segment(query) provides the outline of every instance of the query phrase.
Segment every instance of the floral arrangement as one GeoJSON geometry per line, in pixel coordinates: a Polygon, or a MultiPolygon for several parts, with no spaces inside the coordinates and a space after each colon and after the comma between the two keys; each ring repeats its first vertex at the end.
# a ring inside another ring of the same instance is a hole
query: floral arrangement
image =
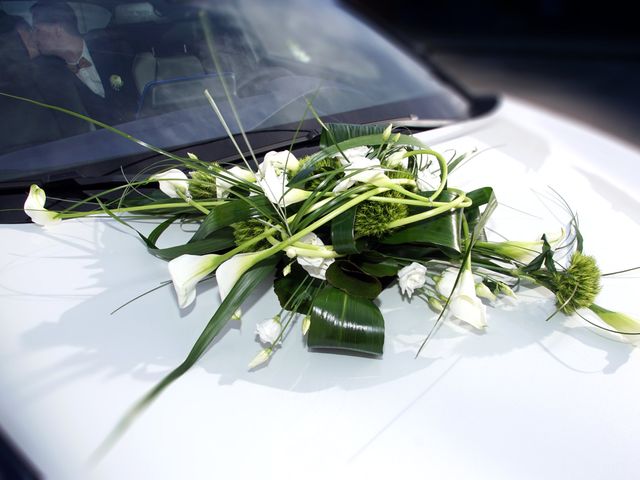
{"type": "Polygon", "coordinates": [[[602,308],[594,302],[600,290],[600,272],[594,258],[583,253],[583,240],[574,214],[568,227],[556,235],[543,234],[537,241],[488,241],[484,226],[498,204],[490,186],[466,192],[449,185],[448,176],[466,158],[465,154],[449,160],[411,136],[384,127],[323,124],[317,153],[299,159],[289,150],[268,152],[261,160],[237,150],[243,163],[229,168],[191,156],[183,158],[164,152],[178,164],[172,169],[134,180],[57,212],[45,209],[46,192],[33,184],[23,208],[36,224],[50,226],[65,219],[105,214],[132,228],[125,220],[145,215],[163,219],[149,235],[138,233],[150,253],[168,261],[168,269],[180,308],[188,307],[196,298],[196,284],[214,276],[217,280],[221,303],[183,363],[151,390],[124,418],[116,431],[122,431],[139,410],[194,364],[230,319],[240,319],[242,303],[259,283],[271,277],[281,308],[273,317],[258,324],[256,356],[248,363],[251,370],[269,362],[290,330],[298,323],[309,348],[352,351],[378,356],[384,352],[384,318],[374,301],[385,288],[398,288],[404,297],[422,300],[435,314],[426,331],[422,348],[441,322],[451,319],[479,330],[487,328],[486,305],[500,296],[513,296],[523,282],[544,287],[556,296],[556,313],[579,314],[588,308],[605,323],[601,324],[583,318],[597,327],[623,334],[640,333],[640,323],[627,315],[602,308]],[[195,224],[198,228],[187,243],[169,248],[157,248],[157,241],[170,225],[181,222],[195,224]],[[140,187],[158,183],[160,192],[150,196],[140,192],[140,187]]]}

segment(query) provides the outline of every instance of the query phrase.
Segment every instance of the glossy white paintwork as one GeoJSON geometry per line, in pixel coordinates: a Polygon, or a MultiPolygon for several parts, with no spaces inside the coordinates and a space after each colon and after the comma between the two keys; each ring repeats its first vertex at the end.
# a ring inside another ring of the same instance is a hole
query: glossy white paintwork
{"type": "MultiPolygon", "coordinates": [[[[640,357],[635,347],[586,325],[579,318],[544,321],[554,304],[542,289],[520,291],[518,304],[504,300],[489,309],[488,330],[483,334],[446,322],[417,360],[413,356],[435,318],[423,303],[402,301],[395,287],[380,297],[388,328],[383,359],[308,352],[297,324],[268,366],[251,373],[245,367],[259,349],[254,332],[255,323],[277,313],[276,299],[267,286],[253,295],[240,322],[232,322],[197,365],[155,401],[99,466],[87,467],[86,459],[129,407],[184,358],[218,303],[215,282],[202,283],[195,306],[180,312],[170,286],[157,290],[110,316],[116,307],[168,278],[165,262],[151,257],[133,233],[109,219],[82,219],[45,229],[32,225],[0,225],[0,425],[49,479],[175,478],[305,478],[564,479],[637,478],[637,443],[640,427],[640,357]]],[[[540,232],[554,230],[566,220],[547,186],[555,188],[579,214],[587,252],[596,255],[604,272],[640,265],[637,242],[640,237],[640,153],[600,133],[513,100],[507,100],[489,117],[421,134],[421,138],[441,150],[478,148],[484,151],[451,177],[451,184],[467,189],[494,184],[502,206],[490,226],[513,239],[535,239],[540,232]]],[[[602,303],[640,317],[640,274],[605,279],[602,303]]],[[[176,227],[166,239],[166,246],[189,238],[176,227]]],[[[140,222],[139,228],[149,231],[154,225],[140,222]]]]}

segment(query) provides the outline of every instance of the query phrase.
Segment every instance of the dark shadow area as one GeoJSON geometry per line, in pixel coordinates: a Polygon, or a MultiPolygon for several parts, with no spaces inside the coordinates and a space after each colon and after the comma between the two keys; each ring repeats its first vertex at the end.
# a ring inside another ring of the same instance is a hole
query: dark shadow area
{"type": "Polygon", "coordinates": [[[347,0],[347,4],[402,43],[411,47],[417,55],[425,57],[473,94],[501,93],[520,98],[592,126],[633,144],[640,145],[640,92],[637,88],[640,78],[640,35],[631,4],[616,1],[593,5],[567,0],[545,0],[521,2],[508,2],[497,0],[482,3],[463,0],[452,2],[425,2],[400,8],[387,1],[347,0]]]}

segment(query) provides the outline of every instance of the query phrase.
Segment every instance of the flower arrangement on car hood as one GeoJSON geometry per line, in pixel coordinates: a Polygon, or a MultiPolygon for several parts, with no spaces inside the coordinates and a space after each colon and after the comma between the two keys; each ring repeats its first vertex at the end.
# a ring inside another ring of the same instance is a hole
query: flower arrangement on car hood
{"type": "Polygon", "coordinates": [[[420,299],[437,314],[425,332],[425,344],[440,322],[450,318],[479,330],[487,328],[486,305],[498,296],[511,295],[523,281],[542,286],[556,295],[556,313],[573,314],[589,308],[613,331],[629,335],[640,331],[639,323],[625,315],[602,308],[594,303],[600,288],[600,273],[593,257],[583,254],[583,241],[574,215],[567,230],[558,235],[543,235],[535,241],[487,241],[485,223],[498,204],[490,186],[466,192],[449,185],[448,174],[462,163],[463,155],[449,161],[412,136],[396,133],[389,127],[324,124],[318,153],[298,159],[291,151],[269,152],[262,159],[246,158],[238,148],[244,163],[227,169],[191,156],[182,159],[168,153],[180,166],[92,197],[61,212],[45,210],[45,191],[33,185],[24,207],[35,223],[46,225],[85,215],[106,214],[127,225],[124,219],[147,214],[164,220],[148,235],[137,232],[151,253],[169,261],[168,268],[180,308],[186,307],[196,299],[196,284],[215,275],[222,302],[184,361],[138,403],[115,431],[121,431],[143,407],[194,364],[231,318],[240,319],[242,303],[259,283],[270,277],[282,308],[257,326],[256,357],[248,360],[250,369],[265,364],[277,351],[287,332],[298,323],[310,349],[340,349],[381,356],[384,343],[384,318],[374,301],[384,289],[398,286],[403,297],[420,299]],[[165,230],[176,222],[196,222],[197,229],[187,244],[158,249],[156,243],[165,230]],[[143,197],[137,187],[158,181],[162,196],[143,197]],[[568,264],[562,265],[553,253],[572,251],[568,264]],[[86,212],[86,203],[97,203],[97,209],[86,212]]]}

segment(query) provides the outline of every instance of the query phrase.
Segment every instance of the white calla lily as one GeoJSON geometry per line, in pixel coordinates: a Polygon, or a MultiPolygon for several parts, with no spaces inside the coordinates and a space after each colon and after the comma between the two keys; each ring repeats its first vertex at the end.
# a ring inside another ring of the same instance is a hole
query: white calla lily
{"type": "Polygon", "coordinates": [[[256,263],[258,258],[264,252],[254,252],[240,253],[235,255],[221,264],[218,268],[216,274],[220,296],[223,301],[243,274],[251,268],[256,263]]]}
{"type": "Polygon", "coordinates": [[[189,197],[189,180],[185,173],[177,169],[170,169],[170,170],[156,174],[149,179],[152,181],[158,181],[160,190],[168,196],[172,198],[182,198],[182,196],[189,197]]]}
{"type": "MultiPolygon", "coordinates": [[[[323,248],[308,250],[303,248],[289,247],[286,252],[289,257],[295,257],[300,266],[311,276],[322,280],[326,280],[326,272],[330,265],[335,261],[333,257],[336,255],[334,251],[323,248]],[[310,256],[309,253],[313,253],[316,255],[310,256]]],[[[316,247],[325,247],[322,241],[315,233],[311,232],[301,238],[299,243],[307,244],[316,247]]]]}
{"type": "Polygon", "coordinates": [[[262,162],[258,168],[260,173],[264,175],[264,171],[272,169],[275,170],[279,175],[284,172],[296,173],[299,168],[299,162],[295,156],[289,151],[271,151],[266,154],[262,162]]]}
{"type": "Polygon", "coordinates": [[[59,223],[61,219],[58,213],[45,209],[46,197],[45,191],[38,186],[34,184],[32,184],[28,196],[24,204],[24,211],[31,219],[35,223],[42,226],[50,226],[59,223]]]}
{"type": "Polygon", "coordinates": [[[448,308],[454,317],[469,324],[475,328],[483,330],[486,326],[486,307],[478,297],[475,290],[475,284],[472,272],[469,268],[464,268],[457,286],[454,292],[454,286],[458,273],[457,269],[452,267],[445,270],[442,276],[436,284],[436,288],[439,293],[445,297],[451,296],[448,308]]]}
{"type": "MultiPolygon", "coordinates": [[[[542,251],[544,243],[541,239],[534,241],[515,241],[493,242],[477,242],[476,246],[488,249],[502,256],[527,264],[534,260],[542,251]]],[[[561,242],[565,237],[565,230],[561,229],[559,232],[547,233],[545,235],[550,246],[553,248],[561,242]]]]}
{"type": "Polygon", "coordinates": [[[273,167],[261,168],[258,173],[257,182],[262,189],[266,197],[273,203],[284,207],[304,200],[310,196],[311,192],[295,188],[292,189],[287,186],[287,178],[284,172],[280,173],[273,167]]]}
{"type": "Polygon", "coordinates": [[[389,178],[385,173],[384,169],[380,165],[380,160],[376,158],[370,159],[363,156],[359,156],[353,158],[351,163],[345,169],[345,176],[333,189],[334,193],[345,191],[357,182],[368,183],[381,186],[390,182],[389,178]]]}
{"type": "Polygon", "coordinates": [[[217,198],[224,198],[228,197],[230,189],[239,183],[248,182],[255,182],[256,180],[255,174],[251,171],[241,167],[235,166],[225,171],[225,177],[228,175],[238,180],[237,182],[231,181],[225,178],[216,177],[216,194],[217,198]]]}
{"type": "Polygon", "coordinates": [[[218,265],[220,255],[215,254],[201,255],[196,255],[184,254],[170,261],[168,265],[169,271],[178,300],[180,308],[184,308],[191,304],[196,298],[196,287],[197,283],[215,270],[218,265]]]}

